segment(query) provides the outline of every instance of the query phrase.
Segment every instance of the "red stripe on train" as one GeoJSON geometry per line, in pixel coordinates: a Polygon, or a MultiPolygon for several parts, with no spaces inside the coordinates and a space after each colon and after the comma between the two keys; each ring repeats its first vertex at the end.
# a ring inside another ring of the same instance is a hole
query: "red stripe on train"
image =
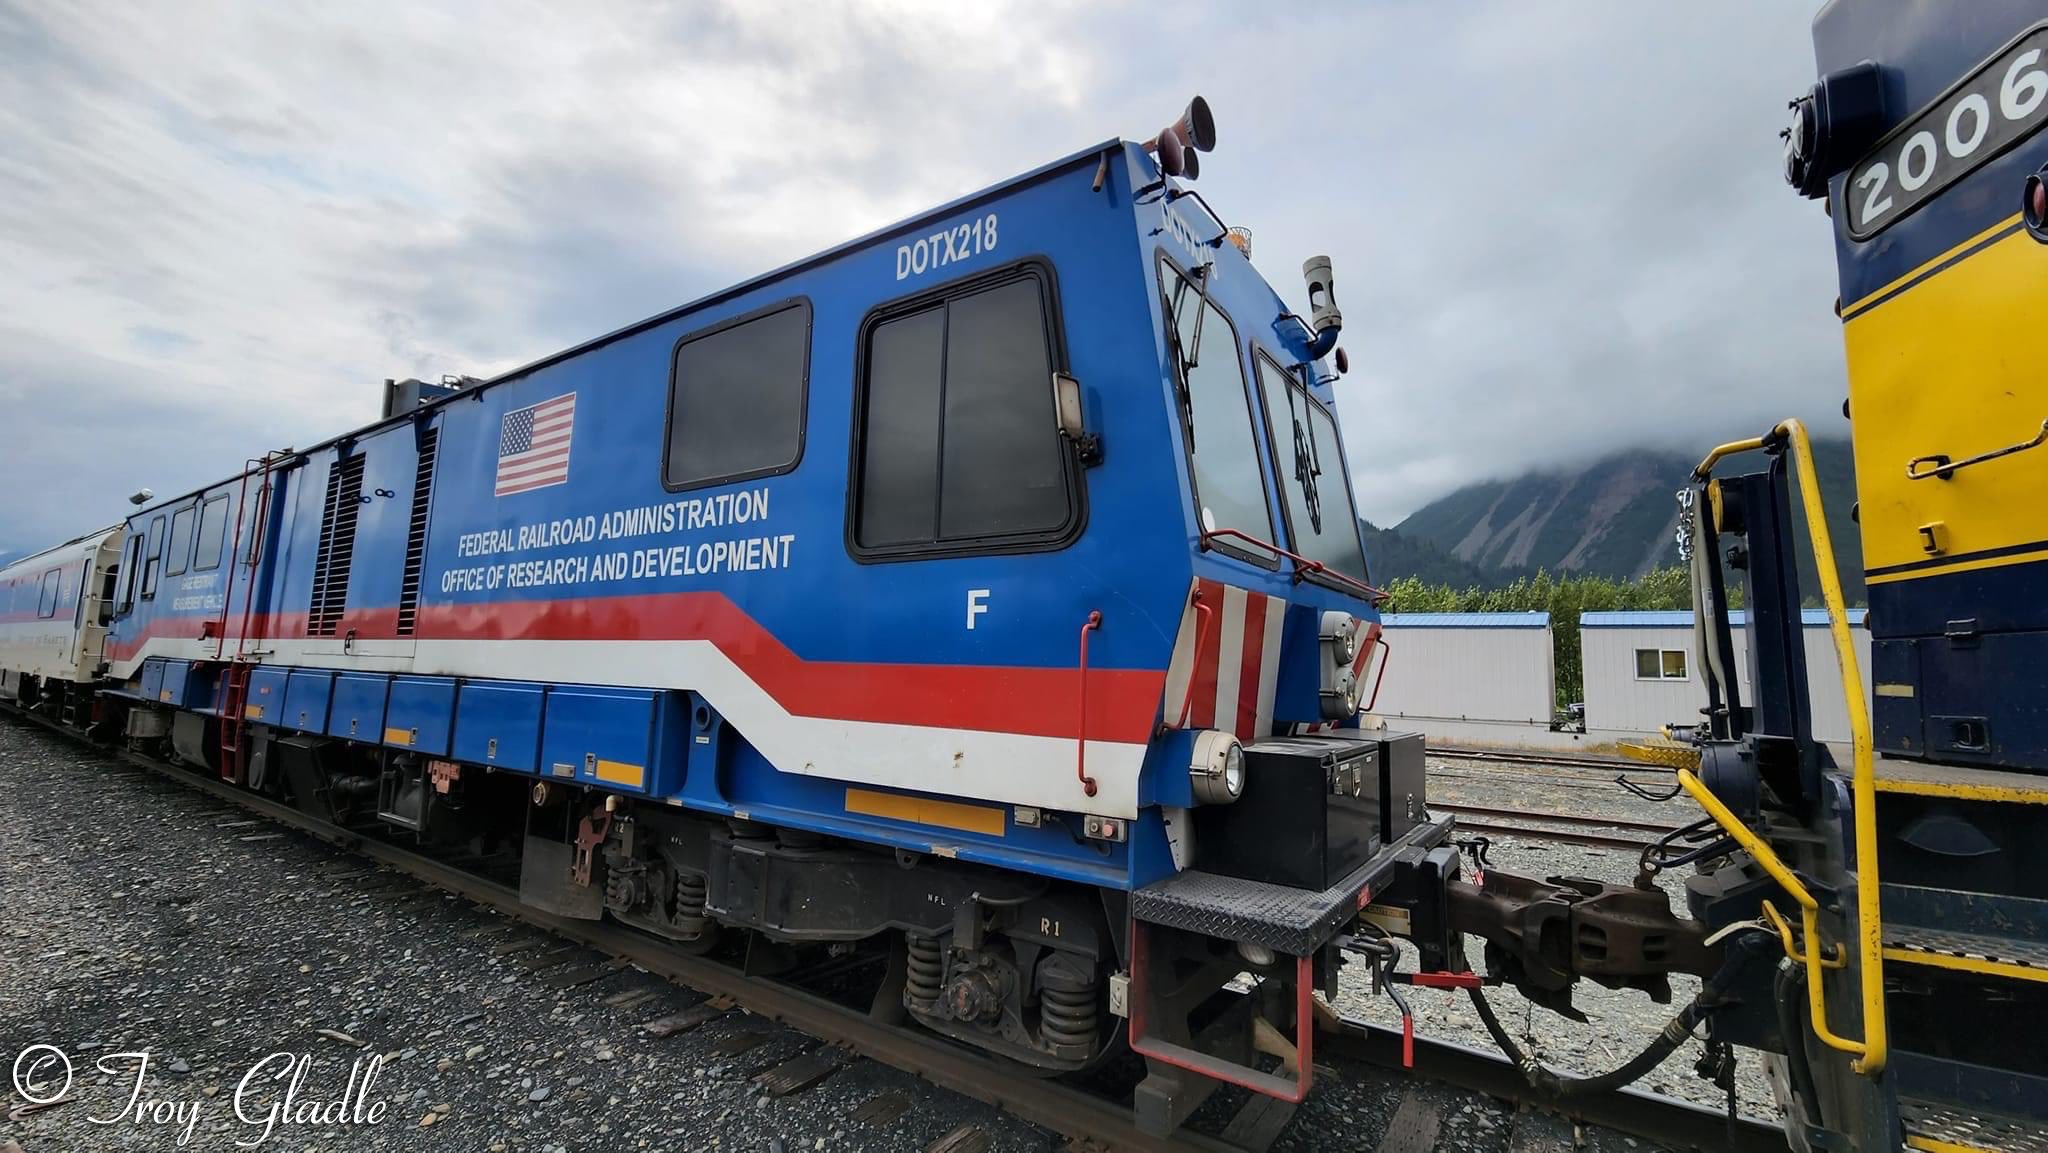
{"type": "MultiPolygon", "coordinates": [[[[801,658],[724,595],[713,592],[684,592],[554,601],[508,602],[471,606],[422,606],[417,619],[417,640],[662,641],[708,640],[790,714],[806,717],[1067,738],[1077,736],[1079,669],[809,661],[801,658]]],[[[1087,673],[1087,738],[1140,744],[1148,740],[1163,690],[1165,671],[1090,667],[1087,673]]],[[[355,628],[360,640],[390,639],[396,632],[396,609],[350,612],[339,622],[337,636],[355,628]]],[[[149,638],[197,638],[206,619],[183,618],[153,623],[151,633],[121,645],[114,659],[132,659],[149,638]]],[[[284,639],[304,639],[307,615],[295,613],[271,616],[263,635],[284,639]]],[[[457,671],[422,668],[418,672],[455,675],[457,671]]]]}

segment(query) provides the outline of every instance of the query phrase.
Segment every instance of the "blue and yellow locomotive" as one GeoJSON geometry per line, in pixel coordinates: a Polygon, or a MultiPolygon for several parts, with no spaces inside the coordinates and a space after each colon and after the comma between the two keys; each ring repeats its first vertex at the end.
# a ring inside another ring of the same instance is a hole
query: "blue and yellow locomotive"
{"type": "Polygon", "coordinates": [[[1711,699],[1684,782],[1744,849],[1735,867],[1694,885],[1695,913],[1717,924],[1762,902],[1786,954],[1773,989],[1755,994],[1778,1005],[1779,1079],[1797,1149],[2036,1149],[2048,1133],[2048,1061],[2038,1040],[2048,1023],[2048,779],[2048,388],[2041,376],[2042,308],[2048,286],[2048,11],[2030,0],[1937,5],[1901,0],[1833,0],[1813,22],[1820,81],[1794,104],[1785,150],[1787,180],[1803,195],[1823,199],[1834,225],[1865,576],[1868,582],[1873,682],[1866,692],[1850,652],[1803,427],[1789,421],[1757,439],[1715,448],[1684,498],[1711,699]],[[1804,528],[1815,541],[1841,656],[1839,678],[1816,670],[1811,691],[1846,693],[1855,737],[1852,763],[1837,765],[1811,737],[1792,540],[1804,528]],[[1723,589],[1739,573],[1749,600],[1751,699],[1733,674],[1723,589]],[[1734,471],[1756,449],[1769,455],[1763,471],[1734,471]]]}

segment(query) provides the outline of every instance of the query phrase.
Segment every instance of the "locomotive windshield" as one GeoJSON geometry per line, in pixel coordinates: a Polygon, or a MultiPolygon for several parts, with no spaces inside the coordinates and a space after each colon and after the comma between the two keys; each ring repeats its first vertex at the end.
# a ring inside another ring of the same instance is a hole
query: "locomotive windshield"
{"type": "Polygon", "coordinates": [[[1294,551],[1337,572],[1363,582],[1368,579],[1352,498],[1333,419],[1329,411],[1309,394],[1296,374],[1283,369],[1262,353],[1254,359],[1263,393],[1294,551]]]}
{"type": "Polygon", "coordinates": [[[1194,490],[1202,527],[1205,532],[1233,529],[1262,541],[1275,539],[1257,446],[1251,397],[1247,389],[1235,334],[1229,321],[1178,268],[1161,265],[1169,319],[1169,344],[1174,358],[1194,490]]]}

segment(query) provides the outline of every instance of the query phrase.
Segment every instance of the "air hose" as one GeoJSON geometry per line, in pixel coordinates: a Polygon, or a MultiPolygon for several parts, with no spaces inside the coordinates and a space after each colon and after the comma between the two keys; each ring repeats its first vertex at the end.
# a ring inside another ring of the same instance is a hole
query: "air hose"
{"type": "Polygon", "coordinates": [[[1632,1083],[1660,1065],[1690,1036],[1709,1012],[1722,1001],[1722,989],[1711,979],[1703,982],[1698,994],[1670,1020],[1648,1046],[1620,1067],[1600,1075],[1579,1076],[1551,1070],[1516,1045],[1477,986],[1467,989],[1477,1012],[1494,1042],[1537,1090],[1559,1098],[1608,1092],[1632,1083]]]}

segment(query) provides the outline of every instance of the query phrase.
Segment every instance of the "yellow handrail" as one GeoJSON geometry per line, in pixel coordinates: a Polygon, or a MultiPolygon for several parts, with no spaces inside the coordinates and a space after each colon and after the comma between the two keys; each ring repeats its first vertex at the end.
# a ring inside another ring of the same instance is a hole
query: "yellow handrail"
{"type": "Polygon", "coordinates": [[[1818,932],[1818,906],[1812,896],[1762,839],[1750,830],[1690,771],[1679,770],[1680,785],[1800,904],[1814,1032],[1828,1046],[1860,1055],[1851,1065],[1859,1074],[1874,1075],[1883,1070],[1888,1054],[1882,963],[1882,931],[1878,876],[1873,749],[1867,703],[1851,637],[1807,431],[1798,419],[1781,421],[1768,436],[1724,444],[1714,448],[1694,472],[1703,481],[1721,458],[1758,448],[1775,439],[1790,440],[1800,474],[1800,492],[1834,644],[1852,737],[1852,792],[1855,817],[1853,834],[1858,871],[1857,896],[1859,971],[1864,1037],[1861,1043],[1836,1036],[1827,1028],[1821,979],[1824,964],[1818,932]]]}

